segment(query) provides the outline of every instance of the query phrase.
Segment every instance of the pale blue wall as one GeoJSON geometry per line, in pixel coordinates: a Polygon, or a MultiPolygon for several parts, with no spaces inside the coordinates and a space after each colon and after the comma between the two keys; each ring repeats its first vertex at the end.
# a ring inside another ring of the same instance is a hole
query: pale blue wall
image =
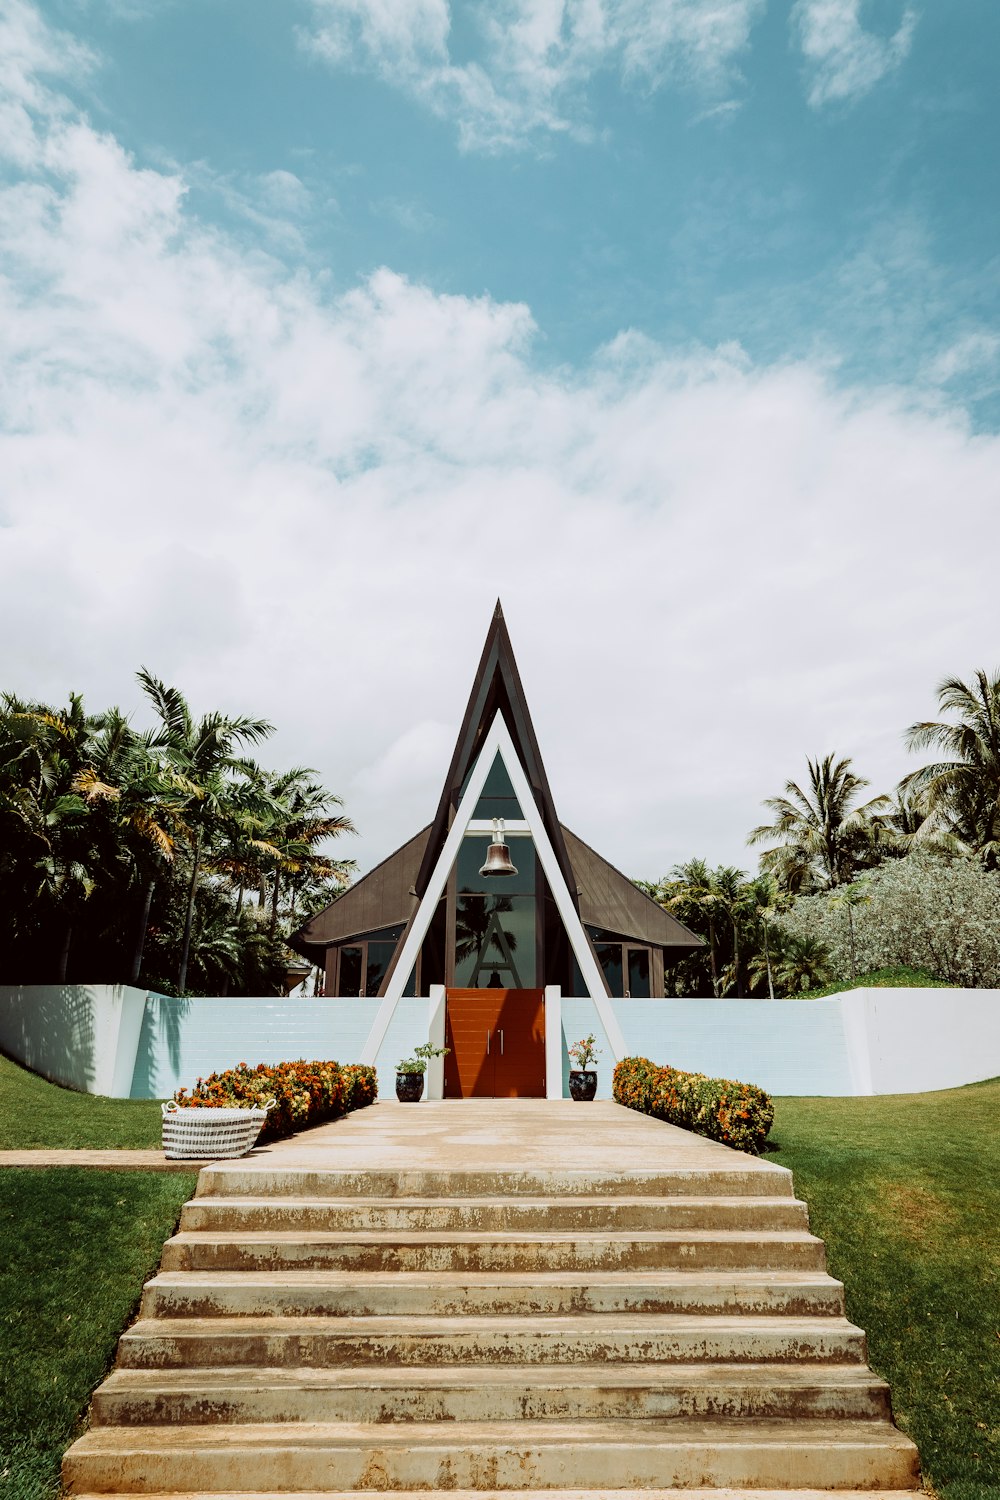
{"type": "MultiPolygon", "coordinates": [[[[380,1003],[370,998],[173,998],[149,994],[146,1001],[131,1089],[132,1098],[168,1098],[178,1087],[192,1088],[198,1077],[245,1062],[251,1065],[297,1060],[332,1059],[342,1063],[357,1062],[380,1003]]],[[[377,1059],[380,1095],[393,1094],[395,1063],[426,1038],[427,999],[404,999],[400,1003],[377,1059]]]]}
{"type": "Polygon", "coordinates": [[[637,1000],[617,1000],[613,1003],[630,1055],[641,1055],[680,1069],[753,1083],[775,1094],[846,1095],[854,1091],[839,997],[806,1002],[727,999],[667,1000],[650,1004],[637,1000]]]}
{"type": "MultiPolygon", "coordinates": [[[[775,1094],[847,1095],[855,1092],[839,999],[796,1002],[715,999],[611,1000],[623,1033],[627,1052],[688,1071],[753,1083],[775,1094]]],[[[598,1097],[611,1097],[611,1052],[592,999],[563,997],[562,1004],[564,1040],[564,1091],[568,1092],[569,1061],[565,1048],[593,1031],[601,1049],[598,1061],[598,1097]]]]}

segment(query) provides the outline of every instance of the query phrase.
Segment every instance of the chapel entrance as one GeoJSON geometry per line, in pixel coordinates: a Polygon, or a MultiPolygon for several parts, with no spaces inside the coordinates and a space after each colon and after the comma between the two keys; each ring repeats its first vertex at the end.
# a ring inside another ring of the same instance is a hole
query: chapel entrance
{"type": "Polygon", "coordinates": [[[445,1045],[450,1049],[444,1060],[444,1098],[496,1097],[546,1097],[544,990],[492,989],[447,989],[445,1045]]]}

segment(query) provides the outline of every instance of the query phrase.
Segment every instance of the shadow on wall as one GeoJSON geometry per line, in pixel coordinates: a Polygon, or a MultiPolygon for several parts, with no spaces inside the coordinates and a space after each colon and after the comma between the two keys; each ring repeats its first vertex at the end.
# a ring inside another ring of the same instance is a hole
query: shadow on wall
{"type": "Polygon", "coordinates": [[[180,1072],[182,1026],[191,1009],[191,999],[161,996],[149,993],[145,1002],[131,1087],[131,1098],[159,1098],[173,1092],[173,1078],[180,1072]],[[163,1057],[164,1050],[169,1061],[171,1078],[161,1083],[158,1077],[157,1059],[163,1057]]]}
{"type": "Polygon", "coordinates": [[[86,1092],[92,1091],[97,1077],[96,987],[76,984],[57,985],[4,986],[0,996],[0,1048],[15,1060],[54,1082],[86,1092]]]}

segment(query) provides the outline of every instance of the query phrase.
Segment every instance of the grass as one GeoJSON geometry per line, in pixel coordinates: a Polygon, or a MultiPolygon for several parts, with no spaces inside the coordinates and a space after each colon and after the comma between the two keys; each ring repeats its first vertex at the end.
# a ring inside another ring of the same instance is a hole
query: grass
{"type": "Polygon", "coordinates": [[[849,1317],[868,1331],[871,1365],[890,1382],[897,1422],[918,1443],[925,1477],[946,1500],[1000,1500],[1000,1079],[960,1089],[928,1094],[849,1099],[778,1098],[769,1159],[793,1169],[797,1193],[808,1200],[811,1226],[826,1241],[831,1273],[845,1282],[849,1317]]]}
{"type": "Polygon", "coordinates": [[[159,1148],[161,1141],[161,1110],[158,1101],[114,1099],[83,1094],[55,1085],[0,1055],[0,1150],[56,1149],[71,1148],[110,1149],[159,1148]]]}
{"type": "Polygon", "coordinates": [[[899,987],[914,988],[949,987],[947,983],[938,979],[928,971],[904,966],[884,968],[861,975],[853,980],[835,982],[790,996],[795,999],[816,999],[859,988],[899,987]]]}
{"type": "Polygon", "coordinates": [[[10,1169],[0,1173],[0,1335],[4,1349],[0,1368],[0,1493],[8,1500],[47,1500],[58,1493],[60,1457],[77,1431],[92,1392],[111,1365],[118,1336],[134,1315],[143,1283],[158,1265],[163,1241],[174,1229],[181,1205],[194,1191],[196,1174],[93,1171],[81,1167],[42,1170],[10,1169]]]}

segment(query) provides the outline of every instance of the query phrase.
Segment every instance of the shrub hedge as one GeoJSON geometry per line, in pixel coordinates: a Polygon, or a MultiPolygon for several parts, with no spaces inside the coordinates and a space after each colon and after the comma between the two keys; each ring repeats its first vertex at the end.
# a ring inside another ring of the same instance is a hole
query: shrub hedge
{"type": "Polygon", "coordinates": [[[341,1065],[333,1061],[299,1061],[273,1065],[260,1064],[252,1068],[244,1062],[233,1068],[198,1079],[193,1090],[179,1089],[174,1096],[178,1104],[205,1107],[259,1106],[272,1097],[278,1102],[270,1112],[258,1138],[261,1142],[286,1136],[295,1132],[339,1117],[373,1102],[377,1095],[377,1077],[374,1067],[363,1065],[341,1065]]]}
{"type": "Polygon", "coordinates": [[[613,1096],[620,1104],[705,1136],[739,1150],[759,1156],[773,1121],[774,1111],[771,1097],[757,1086],[682,1071],[656,1064],[645,1058],[633,1057],[621,1060],[614,1069],[613,1096]]]}

